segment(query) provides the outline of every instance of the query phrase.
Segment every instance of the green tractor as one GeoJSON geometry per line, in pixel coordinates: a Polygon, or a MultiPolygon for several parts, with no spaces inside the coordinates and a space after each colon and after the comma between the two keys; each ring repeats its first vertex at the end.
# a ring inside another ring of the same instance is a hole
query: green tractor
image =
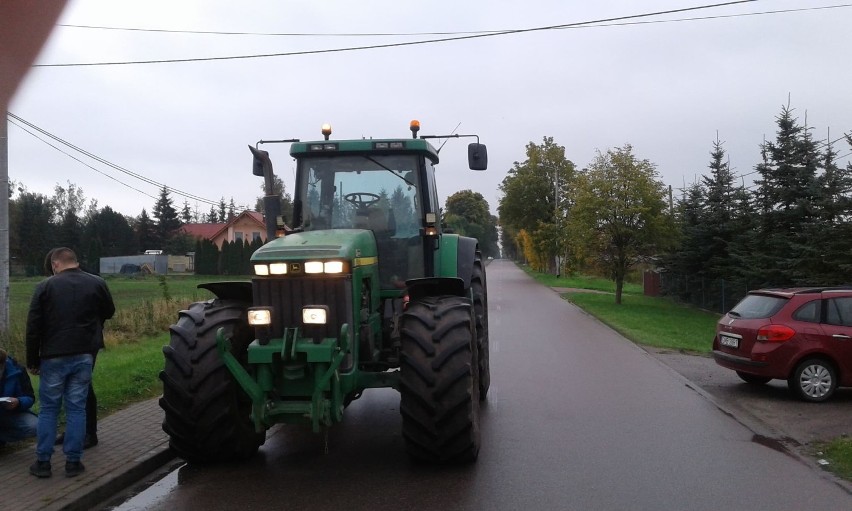
{"type": "MultiPolygon", "coordinates": [[[[402,431],[408,453],[416,460],[440,463],[475,461],[480,448],[479,408],[488,391],[490,381],[485,267],[476,240],[443,231],[435,180],[439,153],[426,139],[476,135],[418,137],[419,122],[411,121],[412,138],[390,139],[330,140],[331,127],[323,126],[324,141],[302,142],[295,140],[267,142],[288,142],[297,168],[292,226],[283,226],[278,209],[279,198],[271,193],[274,176],[268,153],[252,147],[255,175],[264,176],[266,188],[265,211],[269,241],[250,257],[255,274],[250,282],[219,282],[200,285],[217,298],[191,304],[171,327],[170,345],[164,347],[163,395],[159,402],[165,413],[163,427],[174,450],[187,461],[199,463],[248,458],[265,442],[265,431],[277,423],[306,424],[318,433],[343,420],[345,408],[368,388],[392,387],[401,393],[402,431]]],[[[487,152],[477,138],[467,149],[471,170],[486,170],[487,152]]]]}

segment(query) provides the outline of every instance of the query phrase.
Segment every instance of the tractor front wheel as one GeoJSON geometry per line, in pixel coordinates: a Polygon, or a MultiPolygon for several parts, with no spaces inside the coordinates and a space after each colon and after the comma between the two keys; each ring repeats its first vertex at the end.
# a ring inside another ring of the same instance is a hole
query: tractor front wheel
{"type": "Polygon", "coordinates": [[[417,460],[439,463],[469,462],[476,459],[480,446],[479,403],[479,388],[474,317],[470,300],[456,296],[434,296],[411,302],[403,315],[401,331],[401,368],[400,379],[402,430],[409,454],[417,460]]]}
{"type": "Polygon", "coordinates": [[[217,330],[225,328],[225,335],[231,338],[232,352],[239,361],[245,362],[248,344],[254,338],[245,318],[247,305],[239,301],[215,299],[191,304],[187,310],[180,311],[177,323],[170,327],[171,336],[169,346],[164,346],[165,368],[159,375],[163,383],[163,395],[158,402],[165,412],[163,430],[170,436],[170,447],[189,462],[202,463],[247,458],[254,454],[265,439],[265,432],[257,433],[250,418],[251,402],[227,369],[217,351],[216,340],[217,330]]]}

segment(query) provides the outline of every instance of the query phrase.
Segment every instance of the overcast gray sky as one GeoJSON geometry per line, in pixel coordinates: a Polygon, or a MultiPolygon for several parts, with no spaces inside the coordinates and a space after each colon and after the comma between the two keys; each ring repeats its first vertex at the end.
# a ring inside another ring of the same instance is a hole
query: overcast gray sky
{"type": "MultiPolygon", "coordinates": [[[[713,0],[581,1],[276,1],[72,0],[9,108],[12,113],[69,142],[152,181],[211,201],[234,198],[236,203],[254,206],[262,180],[252,175],[248,145],[262,139],[319,139],[321,124],[332,123],[335,139],[409,137],[408,121],[419,118],[423,134],[447,134],[461,122],[458,133],[479,135],[489,150],[489,170],[481,174],[466,169],[466,140],[450,140],[440,154],[439,191],[442,201],[458,190],[472,189],[483,194],[496,215],[500,183],[514,162],[525,160],[525,145],[551,135],[576,165],[585,167],[599,151],[632,143],[638,156],[655,163],[663,181],[677,189],[706,173],[712,141],[718,132],[737,174],[749,174],[758,160],[762,138],[775,139],[775,118],[790,96],[797,117],[812,127],[815,139],[836,138],[852,131],[852,65],[852,7],[813,8],[848,5],[841,0],[768,0],[622,21],[617,25],[555,29],[398,47],[246,59],[130,65],[47,67],[38,65],[185,59],[300,52],[440,39],[482,31],[511,30],[569,24],[713,4],[713,0]],[[254,35],[202,34],[81,28],[68,25],[184,31],[247,32],[254,35]],[[257,33],[342,34],[419,34],[386,36],[283,36],[257,33]],[[807,11],[756,15],[745,14],[811,8],[807,11]],[[716,19],[659,22],[703,17],[716,19]]],[[[75,183],[90,198],[129,216],[151,210],[160,188],[61,147],[98,170],[82,165],[10,123],[9,130],[10,179],[24,184],[28,190],[52,195],[55,184],[75,183]]],[[[291,194],[294,169],[286,145],[265,146],[291,194]]],[[[206,214],[211,204],[188,198],[190,207],[206,214]]],[[[848,162],[849,146],[841,140],[836,147],[848,162]]],[[[175,207],[181,209],[185,197],[173,191],[175,207]]]]}

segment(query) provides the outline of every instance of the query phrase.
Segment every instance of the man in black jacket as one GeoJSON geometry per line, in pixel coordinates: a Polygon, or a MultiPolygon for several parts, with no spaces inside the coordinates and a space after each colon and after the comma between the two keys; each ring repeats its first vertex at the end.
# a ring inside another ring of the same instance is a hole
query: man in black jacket
{"type": "Polygon", "coordinates": [[[30,473],[38,477],[49,477],[51,473],[50,460],[54,450],[59,411],[64,399],[66,418],[66,429],[63,448],[66,458],[65,472],[68,477],[76,476],[85,470],[81,462],[86,425],[85,411],[88,386],[92,378],[93,357],[103,323],[115,313],[115,307],[105,280],[81,270],[76,255],[71,249],[63,247],[51,251],[51,264],[54,275],[39,283],[34,292],[28,315],[26,340],[27,346],[27,366],[31,374],[40,375],[39,397],[40,405],[36,450],[37,460],[30,468],[30,473]]]}

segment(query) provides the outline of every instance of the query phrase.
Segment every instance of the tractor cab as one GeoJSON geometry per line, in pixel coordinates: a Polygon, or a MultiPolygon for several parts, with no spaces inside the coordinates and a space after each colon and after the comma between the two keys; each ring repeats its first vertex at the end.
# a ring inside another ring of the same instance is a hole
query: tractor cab
{"type": "Polygon", "coordinates": [[[415,153],[389,154],[334,154],[304,155],[298,160],[295,223],[305,232],[333,229],[364,229],[372,232],[376,242],[380,264],[380,288],[385,289],[401,289],[406,279],[424,277],[424,264],[423,237],[425,225],[424,210],[436,211],[436,204],[429,202],[433,199],[421,191],[429,189],[421,184],[425,166],[431,167],[431,160],[415,153]]]}

